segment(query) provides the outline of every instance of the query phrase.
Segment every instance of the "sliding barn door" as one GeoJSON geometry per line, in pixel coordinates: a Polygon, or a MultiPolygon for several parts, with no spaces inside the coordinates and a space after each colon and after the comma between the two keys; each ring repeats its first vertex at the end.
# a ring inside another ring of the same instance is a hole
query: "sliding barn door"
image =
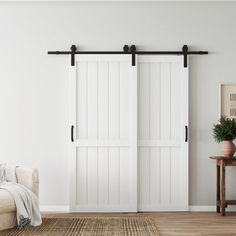
{"type": "Polygon", "coordinates": [[[139,103],[138,107],[139,127],[138,145],[139,161],[139,211],[163,211],[188,210],[188,143],[187,136],[188,114],[188,69],[183,66],[183,56],[138,56],[138,91],[139,103]]]}
{"type": "Polygon", "coordinates": [[[80,55],[75,57],[75,66],[70,66],[70,94],[71,118],[70,122],[73,142],[71,142],[70,154],[71,162],[70,168],[71,174],[70,199],[70,210],[77,212],[137,212],[137,71],[137,67],[131,65],[131,59],[130,55],[80,55]]]}

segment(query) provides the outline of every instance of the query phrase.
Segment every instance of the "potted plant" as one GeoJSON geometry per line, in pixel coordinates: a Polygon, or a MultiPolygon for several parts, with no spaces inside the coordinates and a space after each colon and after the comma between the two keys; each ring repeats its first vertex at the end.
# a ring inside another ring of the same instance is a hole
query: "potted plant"
{"type": "Polygon", "coordinates": [[[213,131],[213,135],[217,143],[222,142],[223,142],[222,151],[224,157],[232,157],[234,154],[236,149],[234,144],[233,141],[236,137],[236,119],[232,119],[222,116],[220,119],[218,124],[214,124],[213,131]]]}

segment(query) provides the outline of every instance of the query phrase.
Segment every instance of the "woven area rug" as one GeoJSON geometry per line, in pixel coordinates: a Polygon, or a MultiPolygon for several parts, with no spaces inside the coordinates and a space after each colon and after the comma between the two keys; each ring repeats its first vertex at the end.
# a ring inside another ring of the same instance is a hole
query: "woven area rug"
{"type": "Polygon", "coordinates": [[[0,236],[68,236],[119,236],[159,236],[156,224],[152,218],[136,217],[124,217],[126,218],[116,217],[111,218],[109,217],[81,217],[79,218],[44,218],[42,226],[33,228],[23,229],[24,230],[17,229],[13,229],[0,232],[0,236]]]}

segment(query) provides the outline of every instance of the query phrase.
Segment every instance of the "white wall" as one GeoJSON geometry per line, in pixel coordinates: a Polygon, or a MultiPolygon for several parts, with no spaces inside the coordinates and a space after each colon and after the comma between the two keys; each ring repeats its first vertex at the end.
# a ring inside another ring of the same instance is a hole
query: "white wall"
{"type": "MultiPolygon", "coordinates": [[[[192,57],[190,63],[190,205],[213,205],[215,201],[215,163],[207,158],[211,155],[220,153],[219,145],[215,143],[212,137],[212,125],[218,118],[218,85],[222,82],[236,82],[235,63],[236,43],[236,3],[231,3],[0,3],[0,142],[0,161],[31,166],[39,167],[41,182],[40,197],[42,205],[68,205],[68,181],[69,173],[67,167],[68,158],[66,140],[68,129],[67,123],[68,113],[68,70],[69,64],[67,56],[47,56],[47,50],[66,50],[73,44],[81,45],[80,50],[121,50],[124,44],[136,44],[140,50],[179,50],[183,44],[189,44],[193,50],[210,50],[210,55],[192,57]]],[[[228,179],[232,188],[231,197],[236,197],[234,175],[228,179]]]]}

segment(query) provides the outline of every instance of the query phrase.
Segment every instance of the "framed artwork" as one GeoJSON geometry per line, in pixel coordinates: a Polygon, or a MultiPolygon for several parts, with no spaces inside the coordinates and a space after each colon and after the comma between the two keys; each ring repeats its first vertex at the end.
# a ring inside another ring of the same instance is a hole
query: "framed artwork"
{"type": "Polygon", "coordinates": [[[220,84],[220,116],[225,116],[229,118],[236,118],[236,84],[220,84]]]}

